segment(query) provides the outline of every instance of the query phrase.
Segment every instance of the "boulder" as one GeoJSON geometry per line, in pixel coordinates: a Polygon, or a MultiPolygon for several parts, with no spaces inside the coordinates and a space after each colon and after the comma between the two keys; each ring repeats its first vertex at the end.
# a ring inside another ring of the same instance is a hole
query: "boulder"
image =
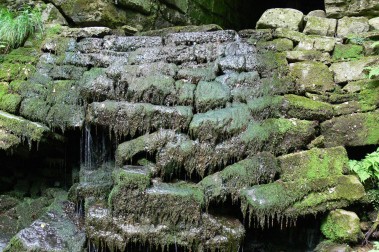
{"type": "Polygon", "coordinates": [[[301,62],[297,63],[290,63],[290,74],[296,79],[296,83],[299,90],[308,92],[312,92],[321,93],[326,91],[330,91],[334,90],[334,86],[333,73],[329,70],[327,66],[322,63],[318,62],[301,62]]]}
{"type": "Polygon", "coordinates": [[[337,35],[337,37],[345,38],[350,34],[358,34],[358,35],[364,32],[368,32],[369,30],[369,23],[367,18],[365,17],[342,17],[344,18],[338,20],[337,35]]]}
{"type": "Polygon", "coordinates": [[[138,132],[148,132],[162,128],[167,128],[179,130],[184,130],[188,128],[193,116],[192,107],[188,106],[179,106],[173,107],[153,105],[146,103],[134,103],[124,102],[107,101],[103,102],[94,102],[88,106],[87,115],[87,121],[94,125],[109,126],[117,133],[121,135],[127,135],[129,134],[133,136],[138,132]]]}
{"type": "Polygon", "coordinates": [[[298,31],[302,29],[303,23],[303,18],[304,16],[302,12],[294,9],[286,9],[276,8],[274,9],[270,9],[266,10],[258,21],[256,27],[257,29],[272,28],[287,28],[291,30],[298,31]]]}
{"type": "Polygon", "coordinates": [[[337,20],[335,19],[329,19],[320,17],[312,16],[307,16],[306,19],[306,25],[303,32],[308,35],[332,36],[335,34],[337,25],[337,20]]]}
{"type": "Polygon", "coordinates": [[[66,20],[60,12],[53,4],[49,3],[48,3],[42,13],[42,20],[44,23],[53,24],[64,25],[68,25],[68,23],[66,20]]]}
{"type": "Polygon", "coordinates": [[[356,213],[339,209],[330,212],[327,216],[323,221],[321,226],[321,230],[325,237],[335,242],[340,242],[355,243],[359,240],[364,237],[363,233],[361,232],[360,225],[360,220],[356,213]]]}
{"type": "Polygon", "coordinates": [[[277,160],[273,155],[267,152],[262,152],[250,158],[248,158],[228,166],[221,171],[208,176],[202,180],[197,184],[203,189],[207,205],[210,202],[222,202],[227,200],[231,196],[234,201],[238,199],[240,190],[244,188],[263,183],[272,182],[275,177],[279,172],[279,168],[277,160]]]}
{"type": "Polygon", "coordinates": [[[377,123],[379,120],[379,111],[374,111],[376,112],[359,113],[337,117],[330,120],[326,121],[321,124],[321,133],[325,138],[324,143],[326,147],[341,146],[339,145],[348,146],[353,146],[376,145],[379,143],[379,124],[377,123]]]}

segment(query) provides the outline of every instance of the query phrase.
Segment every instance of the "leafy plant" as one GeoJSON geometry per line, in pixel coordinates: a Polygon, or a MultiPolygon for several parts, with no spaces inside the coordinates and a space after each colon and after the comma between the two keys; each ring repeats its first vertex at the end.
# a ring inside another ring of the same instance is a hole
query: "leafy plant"
{"type": "Polygon", "coordinates": [[[375,241],[373,243],[373,249],[367,252],[379,252],[379,242],[375,241]]]}
{"type": "Polygon", "coordinates": [[[37,31],[43,31],[43,25],[41,12],[37,9],[25,8],[17,13],[14,13],[9,10],[5,8],[0,8],[0,49],[7,51],[12,48],[16,48],[22,45],[29,36],[33,34],[37,31]]]}
{"type": "Polygon", "coordinates": [[[349,163],[350,169],[354,171],[358,176],[362,182],[366,181],[368,179],[372,179],[377,182],[379,181],[379,147],[375,152],[368,154],[364,159],[360,161],[354,160],[350,160],[349,163]]]}

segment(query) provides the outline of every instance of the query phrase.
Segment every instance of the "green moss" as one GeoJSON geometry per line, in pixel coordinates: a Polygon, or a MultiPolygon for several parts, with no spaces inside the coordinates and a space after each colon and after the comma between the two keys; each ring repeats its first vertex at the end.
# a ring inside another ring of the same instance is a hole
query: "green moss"
{"type": "Polygon", "coordinates": [[[151,177],[152,175],[150,169],[147,167],[140,167],[126,166],[125,168],[121,169],[116,169],[113,173],[112,177],[115,184],[123,188],[142,190],[144,190],[151,185],[151,177]]]}
{"type": "Polygon", "coordinates": [[[290,64],[290,71],[291,69],[290,75],[296,79],[296,83],[298,86],[299,91],[313,92],[318,93],[322,93],[328,91],[333,91],[335,88],[333,74],[326,65],[320,62],[305,61],[305,62],[294,63],[290,64]]]}
{"type": "Polygon", "coordinates": [[[255,117],[261,117],[265,118],[274,117],[279,117],[280,115],[280,111],[284,98],[281,96],[263,96],[258,98],[256,98],[248,101],[248,106],[251,111],[252,115],[255,117]]]}
{"type": "Polygon", "coordinates": [[[298,179],[307,179],[326,178],[330,176],[335,176],[342,175],[344,171],[348,169],[348,159],[346,151],[343,147],[335,147],[337,148],[322,149],[314,148],[308,151],[299,152],[282,156],[279,159],[281,167],[281,179],[284,181],[292,181],[298,179]]]}
{"type": "Polygon", "coordinates": [[[200,81],[196,88],[195,95],[195,101],[196,109],[201,112],[216,108],[223,107],[230,98],[230,91],[228,87],[219,82],[208,82],[200,81]]]}
{"type": "Polygon", "coordinates": [[[26,120],[20,117],[17,117],[13,115],[0,111],[0,128],[2,128],[22,138],[23,139],[27,139],[30,141],[35,141],[37,142],[41,140],[41,139],[48,130],[45,126],[26,120]]]}
{"type": "Polygon", "coordinates": [[[362,57],[363,57],[363,46],[359,45],[347,44],[346,45],[340,44],[336,44],[333,53],[333,60],[336,61],[348,59],[358,59],[362,57]]]}
{"type": "Polygon", "coordinates": [[[330,212],[328,216],[324,219],[321,225],[321,230],[324,235],[329,239],[335,242],[341,242],[339,243],[348,242],[357,242],[359,238],[362,238],[363,236],[360,229],[360,221],[356,214],[352,212],[348,212],[340,209],[330,212]]]}
{"type": "Polygon", "coordinates": [[[305,97],[290,94],[284,96],[285,103],[283,105],[283,109],[287,115],[291,118],[295,118],[311,120],[323,120],[331,118],[334,114],[334,110],[333,106],[327,103],[313,100],[305,97]]]}
{"type": "Polygon", "coordinates": [[[366,139],[363,141],[367,144],[371,144],[375,145],[379,144],[379,136],[378,123],[379,113],[374,114],[374,113],[370,114],[367,114],[366,120],[363,123],[366,130],[362,132],[358,132],[359,136],[363,139],[366,139]]]}
{"type": "Polygon", "coordinates": [[[214,141],[220,139],[227,138],[241,132],[248,124],[250,118],[251,118],[248,107],[243,104],[234,103],[230,107],[222,109],[207,111],[209,112],[195,114],[191,122],[189,127],[191,135],[201,140],[210,140],[214,141]]]}
{"type": "Polygon", "coordinates": [[[20,95],[16,94],[7,94],[1,97],[0,98],[0,110],[2,110],[13,114],[17,114],[22,99],[20,95]]]}
{"type": "Polygon", "coordinates": [[[35,67],[33,65],[29,64],[21,64],[17,63],[13,64],[9,63],[4,63],[0,65],[0,80],[3,81],[11,81],[17,79],[25,79],[29,76],[35,71],[35,67]]]}
{"type": "Polygon", "coordinates": [[[279,170],[276,158],[271,154],[262,152],[251,158],[245,159],[232,165],[228,166],[220,172],[205,177],[199,184],[203,188],[207,203],[211,201],[222,202],[231,196],[232,200],[235,201],[239,198],[239,191],[244,188],[258,184],[271,182],[279,170]]]}
{"type": "Polygon", "coordinates": [[[295,219],[300,215],[315,214],[339,207],[344,207],[362,198],[365,193],[362,185],[355,176],[330,176],[326,178],[320,178],[309,180],[300,179],[295,181],[287,182],[278,181],[270,184],[255,186],[246,190],[242,190],[241,195],[242,202],[241,206],[244,213],[250,212],[250,218],[255,217],[263,228],[271,220],[276,218],[280,223],[284,218],[295,219]]]}

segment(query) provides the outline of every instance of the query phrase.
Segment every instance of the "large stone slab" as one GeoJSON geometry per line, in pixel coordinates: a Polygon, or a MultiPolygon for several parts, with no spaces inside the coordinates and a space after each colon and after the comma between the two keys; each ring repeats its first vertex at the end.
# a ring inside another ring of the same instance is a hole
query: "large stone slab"
{"type": "Polygon", "coordinates": [[[369,30],[369,23],[367,18],[365,17],[345,17],[343,18],[338,20],[337,35],[339,37],[345,38],[346,37],[350,34],[358,34],[358,35],[364,32],[368,32],[369,30]]]}
{"type": "Polygon", "coordinates": [[[87,121],[93,125],[106,126],[110,127],[117,133],[123,135],[134,135],[138,132],[148,132],[162,128],[181,130],[187,130],[193,115],[191,106],[181,106],[171,107],[154,105],[146,103],[134,103],[124,102],[106,101],[104,102],[94,102],[88,106],[87,115],[87,121]]]}
{"type": "MultiPolygon", "coordinates": [[[[104,207],[100,206],[94,206],[89,211],[86,219],[88,224],[87,227],[87,234],[91,244],[100,247],[100,243],[109,248],[116,248],[121,251],[125,251],[128,245],[132,245],[137,241],[148,241],[158,248],[166,248],[170,246],[175,246],[188,248],[194,251],[199,251],[216,250],[224,252],[238,250],[245,233],[243,226],[238,220],[230,218],[218,217],[203,213],[201,216],[202,224],[190,227],[179,223],[173,228],[162,223],[152,224],[143,219],[138,222],[131,222],[121,216],[113,217],[111,211],[104,207]],[[176,236],[171,233],[173,229],[177,230],[176,236]]],[[[192,207],[188,205],[187,208],[192,207]]]]}
{"type": "Polygon", "coordinates": [[[374,112],[364,113],[358,113],[334,118],[330,120],[326,121],[321,124],[321,133],[325,139],[324,143],[326,147],[341,146],[339,145],[349,146],[353,146],[376,145],[379,143],[379,110],[374,112]]]}
{"type": "Polygon", "coordinates": [[[333,72],[334,76],[334,81],[337,83],[343,83],[343,82],[359,80],[367,78],[366,75],[365,71],[365,67],[375,64],[379,62],[379,57],[375,56],[370,56],[372,57],[366,57],[358,60],[352,61],[335,63],[331,65],[329,69],[333,72]]]}
{"type": "Polygon", "coordinates": [[[356,176],[330,176],[326,178],[319,178],[311,180],[299,180],[288,182],[279,181],[268,184],[254,186],[241,191],[242,210],[246,213],[250,213],[250,218],[258,221],[257,224],[263,227],[269,222],[270,218],[276,219],[280,222],[286,219],[292,219],[309,214],[316,214],[346,206],[361,199],[365,194],[364,188],[356,176]]]}
{"type": "Polygon", "coordinates": [[[303,22],[303,18],[304,16],[302,12],[294,9],[284,9],[277,8],[266,10],[258,21],[256,27],[257,29],[272,28],[287,28],[293,30],[298,31],[302,28],[303,22]]]}

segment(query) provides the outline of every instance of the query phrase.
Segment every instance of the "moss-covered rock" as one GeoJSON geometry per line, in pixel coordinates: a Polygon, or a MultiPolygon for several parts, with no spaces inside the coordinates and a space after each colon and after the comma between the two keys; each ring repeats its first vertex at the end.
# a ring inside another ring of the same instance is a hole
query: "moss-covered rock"
{"type": "Polygon", "coordinates": [[[144,245],[147,241],[154,247],[163,249],[167,249],[170,245],[180,247],[191,249],[195,251],[210,250],[218,250],[222,252],[233,251],[237,250],[245,232],[242,224],[236,219],[221,217],[216,217],[209,214],[201,214],[202,225],[192,225],[192,228],[179,223],[174,227],[169,228],[165,225],[159,224],[152,224],[143,220],[139,222],[130,222],[121,216],[113,217],[108,209],[101,206],[94,206],[89,211],[87,215],[87,238],[98,247],[102,244],[108,248],[116,248],[122,251],[126,249],[129,244],[133,244],[137,241],[144,245]],[[113,233],[117,233],[117,239],[114,239],[113,233]],[[125,229],[126,224],[129,228],[125,229]]]}
{"type": "Polygon", "coordinates": [[[230,98],[230,92],[229,88],[221,83],[217,82],[208,82],[200,81],[196,88],[195,95],[195,101],[196,107],[199,112],[204,112],[214,108],[223,107],[230,98]]]}
{"type": "Polygon", "coordinates": [[[337,44],[333,52],[333,60],[337,61],[341,60],[350,59],[358,59],[362,57],[363,57],[363,47],[359,45],[346,44],[346,45],[341,44],[337,44]]]}
{"type": "Polygon", "coordinates": [[[249,150],[246,151],[255,153],[258,150],[272,151],[276,154],[281,154],[300,149],[314,138],[316,131],[317,122],[302,120],[294,119],[285,119],[281,118],[275,119],[272,118],[264,120],[261,122],[254,122],[250,123],[246,130],[236,137],[239,138],[242,144],[249,150]]]}
{"type": "Polygon", "coordinates": [[[327,252],[334,251],[347,252],[351,252],[353,251],[351,247],[347,244],[342,244],[336,243],[330,240],[326,240],[321,242],[320,242],[317,246],[314,251],[317,252],[327,252]]]}
{"type": "Polygon", "coordinates": [[[113,214],[124,216],[133,221],[137,222],[147,218],[151,221],[151,223],[156,225],[165,223],[170,226],[174,226],[179,222],[186,224],[199,224],[201,220],[201,210],[204,205],[204,197],[203,193],[196,185],[179,182],[180,183],[164,184],[155,184],[142,192],[140,187],[139,190],[131,190],[131,187],[122,185],[123,183],[118,184],[111,192],[109,201],[113,214]]]}
{"type": "Polygon", "coordinates": [[[256,219],[263,228],[268,223],[270,219],[276,219],[280,222],[286,218],[295,219],[299,216],[303,216],[309,214],[314,214],[346,206],[363,197],[365,193],[362,185],[355,176],[330,176],[326,178],[320,178],[309,180],[300,179],[295,181],[287,182],[283,182],[279,181],[264,185],[258,185],[241,191],[242,207],[244,213],[250,212],[250,220],[256,219]]]}
{"type": "Polygon", "coordinates": [[[331,59],[330,55],[329,53],[312,50],[309,50],[305,51],[290,51],[286,52],[286,56],[287,60],[291,63],[307,61],[318,61],[326,64],[330,63],[331,59]]]}
{"type": "Polygon", "coordinates": [[[338,21],[338,25],[336,33],[338,37],[346,37],[350,34],[358,34],[369,31],[369,26],[368,19],[365,17],[344,17],[338,21]]]}
{"type": "Polygon", "coordinates": [[[304,16],[302,12],[294,9],[283,9],[278,8],[274,9],[270,9],[264,12],[260,19],[258,21],[256,27],[257,29],[268,28],[287,28],[295,31],[299,31],[302,27],[303,23],[303,18],[304,16]]]}
{"type": "Polygon", "coordinates": [[[246,105],[240,104],[233,104],[232,106],[227,108],[216,110],[209,111],[205,113],[201,113],[195,114],[190,124],[189,129],[192,135],[197,138],[201,141],[210,140],[214,141],[227,138],[234,135],[239,133],[246,128],[249,122],[250,116],[249,110],[246,105]]]}
{"type": "Polygon", "coordinates": [[[271,41],[261,41],[257,43],[257,46],[259,50],[271,50],[279,52],[290,51],[292,50],[294,46],[293,41],[286,38],[278,38],[280,39],[275,39],[271,41]]]}
{"type": "Polygon", "coordinates": [[[282,106],[282,110],[284,114],[291,118],[296,118],[308,120],[317,120],[322,121],[331,118],[334,114],[334,110],[333,106],[327,103],[313,100],[302,96],[292,95],[285,95],[282,106]]]}
{"type": "Polygon", "coordinates": [[[0,128],[6,131],[15,135],[23,140],[27,139],[31,144],[31,141],[39,142],[42,138],[44,136],[50,131],[46,126],[33,122],[27,120],[23,118],[12,115],[2,111],[0,111],[0,128]]]}
{"type": "Polygon", "coordinates": [[[271,154],[263,152],[264,153],[259,153],[255,156],[247,159],[245,159],[227,167],[221,171],[208,176],[199,182],[199,186],[203,189],[207,205],[210,202],[222,202],[226,200],[230,197],[235,201],[238,199],[240,190],[244,188],[259,184],[270,182],[274,179],[279,170],[278,164],[276,158],[271,154]]]}
{"type": "Polygon", "coordinates": [[[332,71],[334,75],[334,79],[336,83],[344,83],[342,82],[361,80],[366,78],[365,67],[372,65],[373,65],[379,62],[379,57],[375,56],[370,56],[372,57],[365,57],[361,59],[353,61],[335,63],[330,66],[330,70],[332,71]]]}
{"type": "Polygon", "coordinates": [[[312,16],[308,16],[304,19],[306,19],[306,25],[303,32],[308,35],[332,36],[334,36],[337,26],[337,20],[335,19],[329,19],[321,17],[312,16]]]}
{"type": "Polygon", "coordinates": [[[322,63],[318,62],[301,62],[295,63],[290,64],[291,75],[296,79],[296,83],[300,91],[313,92],[320,93],[334,90],[334,86],[333,73],[329,70],[327,66],[322,63]]]}
{"type": "Polygon", "coordinates": [[[321,133],[325,138],[325,146],[330,147],[343,145],[344,146],[353,146],[376,145],[379,143],[379,127],[378,129],[379,111],[364,113],[358,113],[334,118],[330,120],[326,121],[321,124],[321,133]]]}
{"type": "Polygon", "coordinates": [[[342,147],[337,147],[333,148],[322,149],[314,148],[308,151],[304,151],[290,154],[282,156],[278,158],[280,165],[281,169],[281,173],[280,178],[284,181],[292,181],[298,179],[309,179],[326,178],[331,176],[335,176],[342,175],[348,168],[348,159],[346,150],[342,147]]]}
{"type": "Polygon", "coordinates": [[[133,136],[138,132],[149,132],[163,128],[167,128],[174,129],[179,131],[188,129],[190,123],[192,119],[192,107],[186,106],[179,106],[173,107],[159,106],[146,103],[132,103],[124,102],[106,101],[104,102],[94,102],[88,106],[87,115],[87,121],[93,125],[110,126],[115,133],[122,135],[127,135],[129,134],[133,136]]]}
{"type": "Polygon", "coordinates": [[[335,242],[345,242],[349,243],[351,242],[355,243],[359,241],[364,236],[360,228],[360,220],[356,214],[357,213],[347,211],[340,209],[336,209],[338,210],[331,211],[323,221],[321,226],[321,230],[325,237],[335,242]]]}

